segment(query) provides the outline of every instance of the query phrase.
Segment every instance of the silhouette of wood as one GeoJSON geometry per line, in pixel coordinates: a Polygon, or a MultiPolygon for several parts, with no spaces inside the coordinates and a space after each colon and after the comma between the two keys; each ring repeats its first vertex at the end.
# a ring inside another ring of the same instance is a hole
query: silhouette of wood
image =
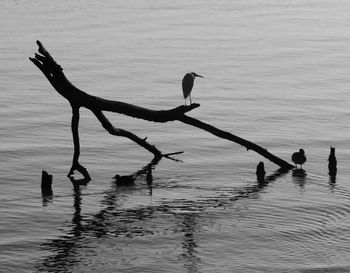
{"type": "Polygon", "coordinates": [[[51,55],[44,47],[40,41],[37,41],[39,55],[37,52],[34,58],[29,58],[42,72],[58,93],[68,100],[72,108],[72,116],[71,127],[73,136],[74,152],[71,168],[67,177],[71,177],[76,170],[84,176],[84,181],[91,181],[90,176],[86,169],[79,163],[80,149],[79,134],[78,130],[79,124],[79,113],[80,107],[84,107],[92,111],[102,125],[110,134],[128,138],[147,150],[157,157],[165,156],[157,148],[146,141],[147,137],[143,139],[124,129],[114,127],[106,117],[102,111],[108,111],[126,115],[135,118],[162,123],[177,120],[204,130],[209,132],[221,138],[226,139],[244,146],[249,150],[253,150],[278,165],[283,169],[291,170],[294,166],[270,153],[265,149],[253,143],[198,120],[184,115],[188,112],[200,106],[199,104],[184,105],[168,110],[153,110],[118,101],[113,101],[90,95],[73,85],[66,77],[60,65],[58,65],[51,55]]]}
{"type": "Polygon", "coordinates": [[[258,182],[260,183],[264,183],[265,181],[265,176],[266,172],[264,166],[264,164],[261,160],[257,166],[256,173],[258,182]]]}
{"type": "Polygon", "coordinates": [[[203,122],[199,120],[189,117],[184,114],[177,119],[182,122],[199,128],[211,133],[216,136],[236,143],[246,147],[247,151],[252,150],[256,152],[282,168],[282,169],[289,170],[294,168],[294,166],[278,157],[272,154],[265,149],[258,145],[225,131],[219,129],[209,124],[203,122]]]}
{"type": "Polygon", "coordinates": [[[52,195],[53,193],[52,186],[53,176],[48,174],[47,172],[43,170],[42,173],[41,186],[41,190],[43,195],[52,195]]]}
{"type": "Polygon", "coordinates": [[[330,154],[328,159],[328,163],[329,175],[334,176],[336,176],[337,172],[337,160],[335,154],[335,149],[334,147],[330,147],[330,154]]]}

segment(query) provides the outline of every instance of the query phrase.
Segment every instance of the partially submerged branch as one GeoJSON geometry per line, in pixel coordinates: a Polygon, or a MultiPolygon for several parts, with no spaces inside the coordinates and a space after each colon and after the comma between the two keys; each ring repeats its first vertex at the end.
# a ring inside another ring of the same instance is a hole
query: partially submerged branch
{"type": "Polygon", "coordinates": [[[288,170],[294,168],[294,166],[272,154],[265,149],[260,146],[256,144],[234,135],[230,133],[217,128],[209,124],[203,122],[194,118],[184,115],[178,119],[179,121],[196,127],[204,130],[211,133],[216,136],[239,144],[243,146],[248,150],[252,150],[258,153],[264,157],[268,159],[279,166],[283,169],[287,169],[288,170]]]}
{"type": "Polygon", "coordinates": [[[147,139],[142,139],[130,132],[123,129],[117,128],[114,127],[101,111],[97,110],[94,110],[93,112],[104,128],[111,134],[116,136],[120,136],[128,138],[136,143],[150,152],[154,154],[154,156],[160,156],[163,154],[154,146],[149,144],[146,140],[147,139]]]}
{"type": "Polygon", "coordinates": [[[39,41],[37,41],[39,54],[36,53],[34,58],[29,58],[43,73],[57,92],[69,101],[72,108],[72,129],[74,148],[74,152],[72,166],[67,176],[72,176],[75,170],[79,172],[83,175],[85,180],[91,179],[87,171],[79,162],[80,149],[78,128],[79,122],[79,111],[80,107],[84,107],[92,111],[105,129],[111,134],[128,138],[136,143],[150,152],[156,157],[160,157],[164,156],[171,159],[170,154],[164,155],[153,145],[149,144],[146,140],[141,138],[130,132],[123,129],[114,127],[106,117],[102,111],[108,111],[126,115],[135,118],[162,123],[177,120],[195,127],[202,129],[222,138],[232,141],[256,152],[278,165],[284,169],[293,169],[292,165],[268,152],[267,150],[251,142],[247,141],[228,132],[223,131],[215,127],[185,115],[188,112],[200,106],[199,104],[184,105],[168,110],[153,110],[122,102],[108,100],[90,95],[76,87],[66,78],[61,67],[39,41]]]}

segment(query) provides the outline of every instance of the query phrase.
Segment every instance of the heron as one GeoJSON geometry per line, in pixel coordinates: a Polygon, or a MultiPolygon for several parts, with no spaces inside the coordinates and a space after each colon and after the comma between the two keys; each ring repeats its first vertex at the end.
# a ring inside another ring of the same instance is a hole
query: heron
{"type": "Polygon", "coordinates": [[[191,99],[191,92],[194,84],[194,80],[196,77],[200,77],[203,78],[203,76],[199,75],[194,72],[190,72],[192,73],[187,73],[184,77],[182,81],[183,97],[184,95],[185,101],[185,106],[186,104],[186,98],[189,97],[190,99],[190,104],[192,104],[191,99]]]}
{"type": "Polygon", "coordinates": [[[299,152],[297,152],[293,153],[292,158],[292,160],[295,164],[297,169],[297,165],[299,164],[302,170],[302,164],[304,164],[305,163],[307,159],[305,155],[305,151],[303,149],[299,149],[299,152]]]}

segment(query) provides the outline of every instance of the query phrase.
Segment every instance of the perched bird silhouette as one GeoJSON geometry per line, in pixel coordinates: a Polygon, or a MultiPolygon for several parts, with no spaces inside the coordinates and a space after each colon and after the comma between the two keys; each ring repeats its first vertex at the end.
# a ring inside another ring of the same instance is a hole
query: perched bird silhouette
{"type": "Polygon", "coordinates": [[[184,95],[185,101],[185,106],[186,104],[186,98],[189,97],[190,99],[190,104],[192,104],[191,99],[191,92],[194,84],[194,80],[196,77],[200,77],[203,78],[203,76],[201,76],[193,72],[189,73],[187,73],[184,77],[182,81],[183,97],[184,95]]]}
{"type": "Polygon", "coordinates": [[[299,164],[301,169],[302,169],[302,164],[304,164],[305,163],[307,159],[305,155],[305,153],[303,149],[299,149],[299,152],[297,152],[293,153],[292,158],[292,160],[295,164],[297,169],[297,165],[299,164]]]}

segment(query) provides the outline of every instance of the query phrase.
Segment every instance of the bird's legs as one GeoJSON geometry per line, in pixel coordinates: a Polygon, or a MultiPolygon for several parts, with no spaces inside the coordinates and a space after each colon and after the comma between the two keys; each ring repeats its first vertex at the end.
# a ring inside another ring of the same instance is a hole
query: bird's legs
{"type": "Polygon", "coordinates": [[[190,101],[190,106],[192,104],[191,97],[190,93],[189,95],[190,101]]]}
{"type": "Polygon", "coordinates": [[[299,167],[301,168],[298,168],[298,164],[295,164],[295,168],[297,169],[303,170],[302,165],[303,164],[299,164],[299,167]]]}
{"type": "Polygon", "coordinates": [[[185,105],[187,105],[186,102],[186,97],[185,100],[185,105]]]}

